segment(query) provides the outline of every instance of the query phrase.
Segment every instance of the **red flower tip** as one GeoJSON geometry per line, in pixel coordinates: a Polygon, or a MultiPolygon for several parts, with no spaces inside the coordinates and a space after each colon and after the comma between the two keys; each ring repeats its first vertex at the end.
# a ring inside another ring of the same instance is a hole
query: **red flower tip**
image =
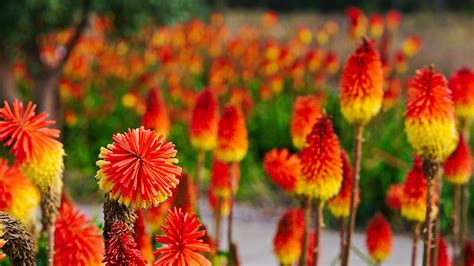
{"type": "Polygon", "coordinates": [[[312,198],[317,198],[325,201],[336,195],[340,190],[343,177],[342,161],[341,156],[341,150],[339,140],[333,129],[333,127],[329,117],[323,115],[314,125],[311,132],[307,137],[306,144],[302,151],[301,157],[302,172],[304,176],[300,181],[297,188],[297,192],[308,196],[312,198]]]}
{"type": "Polygon", "coordinates": [[[449,87],[452,92],[453,101],[455,106],[456,111],[459,117],[466,119],[470,119],[474,118],[474,71],[468,68],[462,68],[457,71],[453,73],[449,80],[449,87]]]}
{"type": "Polygon", "coordinates": [[[455,184],[460,185],[468,183],[472,174],[473,168],[473,159],[471,153],[470,148],[466,142],[464,136],[460,134],[460,138],[457,146],[453,153],[448,157],[444,164],[444,172],[446,181],[455,184]]]}
{"type": "Polygon", "coordinates": [[[370,255],[375,261],[379,262],[384,260],[390,255],[392,247],[392,231],[390,225],[386,219],[381,213],[376,213],[371,219],[368,224],[366,235],[366,245],[370,255]]]}
{"type": "Polygon", "coordinates": [[[425,213],[426,209],[427,184],[422,165],[421,159],[417,155],[414,160],[413,167],[408,173],[404,184],[403,193],[401,199],[401,213],[406,219],[418,222],[424,222],[426,215],[425,213]]]}
{"type": "Polygon", "coordinates": [[[275,236],[273,240],[273,247],[274,253],[277,258],[281,264],[286,265],[290,265],[299,259],[302,251],[302,241],[304,226],[303,213],[302,209],[288,209],[281,218],[278,223],[277,230],[275,236]]]}
{"type": "Polygon", "coordinates": [[[218,104],[216,98],[210,89],[204,89],[199,95],[196,102],[190,123],[189,129],[189,133],[192,145],[196,148],[202,150],[209,150],[213,149],[216,145],[217,141],[218,119],[218,104]]]}
{"type": "Polygon", "coordinates": [[[272,180],[274,182],[284,190],[290,193],[294,192],[297,181],[301,175],[301,169],[300,160],[297,155],[290,155],[287,149],[280,150],[274,149],[265,154],[264,163],[264,169],[266,173],[272,180]]]}
{"type": "Polygon", "coordinates": [[[50,120],[46,120],[48,114],[44,112],[37,115],[35,113],[36,105],[29,101],[25,109],[23,102],[15,100],[11,108],[7,101],[4,101],[4,107],[0,108],[0,141],[3,141],[5,147],[10,146],[10,151],[14,156],[17,162],[20,163],[26,160],[30,160],[39,155],[45,152],[62,145],[57,139],[60,134],[60,130],[49,128],[49,126],[54,125],[56,121],[50,120]]]}
{"type": "Polygon", "coordinates": [[[109,266],[131,265],[144,266],[148,263],[143,259],[140,251],[137,247],[137,245],[134,240],[126,225],[120,220],[116,220],[112,225],[111,231],[108,233],[110,238],[106,240],[105,247],[105,254],[102,262],[109,266]]]}
{"type": "Polygon", "coordinates": [[[148,100],[145,112],[142,119],[142,125],[147,129],[155,130],[158,134],[162,134],[165,138],[169,134],[170,128],[170,119],[166,105],[161,99],[158,91],[156,88],[152,88],[149,93],[148,100]]]}
{"type": "Polygon", "coordinates": [[[295,101],[294,106],[293,112],[291,120],[291,132],[292,142],[294,146],[298,149],[303,148],[307,136],[311,131],[312,126],[313,126],[317,119],[321,117],[321,108],[320,104],[318,100],[315,96],[298,96],[295,101]]]}
{"type": "Polygon", "coordinates": [[[177,178],[181,173],[181,168],[173,164],[179,162],[175,157],[177,152],[171,142],[164,143],[162,134],[158,138],[154,131],[147,130],[142,127],[137,129],[130,129],[123,134],[117,134],[113,136],[114,142],[101,150],[99,157],[102,159],[96,163],[101,169],[97,172],[100,188],[107,192],[110,192],[110,196],[119,202],[128,206],[131,205],[135,207],[147,207],[150,205],[157,205],[165,200],[172,195],[172,189],[176,187],[179,182],[177,178]]]}
{"type": "Polygon", "coordinates": [[[218,127],[217,149],[215,151],[217,158],[224,162],[239,162],[245,157],[248,147],[248,134],[244,116],[240,109],[236,105],[230,104],[225,107],[224,112],[219,122],[218,127]]]}
{"type": "Polygon", "coordinates": [[[387,193],[386,194],[386,202],[387,206],[394,210],[400,210],[401,206],[401,198],[403,197],[404,189],[404,185],[402,184],[392,184],[388,189],[387,193]]]}
{"type": "Polygon", "coordinates": [[[156,236],[156,241],[166,246],[159,248],[154,252],[155,256],[160,256],[154,263],[154,265],[211,265],[210,261],[197,252],[210,252],[210,247],[201,240],[205,234],[205,230],[198,231],[201,225],[195,214],[191,214],[184,212],[180,209],[175,208],[170,212],[166,222],[166,226],[161,227],[164,234],[164,236],[156,236]]]}
{"type": "Polygon", "coordinates": [[[68,203],[63,202],[59,211],[59,215],[55,222],[55,227],[56,229],[54,235],[55,248],[54,265],[99,265],[104,253],[104,248],[102,236],[97,227],[88,219],[76,209],[68,203]]]}

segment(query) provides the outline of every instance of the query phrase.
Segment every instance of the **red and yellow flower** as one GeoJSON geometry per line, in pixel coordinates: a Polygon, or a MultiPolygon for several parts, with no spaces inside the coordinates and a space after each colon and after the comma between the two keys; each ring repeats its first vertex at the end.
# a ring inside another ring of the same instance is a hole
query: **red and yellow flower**
{"type": "Polygon", "coordinates": [[[386,259],[390,254],[392,249],[393,241],[392,231],[390,225],[386,219],[381,213],[376,213],[371,219],[368,224],[366,234],[366,245],[370,255],[375,261],[380,262],[386,259]]]}
{"type": "Polygon", "coordinates": [[[305,143],[307,135],[311,132],[311,128],[319,117],[321,117],[321,107],[317,98],[313,96],[300,96],[296,98],[293,110],[291,121],[291,136],[293,145],[298,149],[302,149],[305,143]]]}
{"type": "Polygon", "coordinates": [[[386,193],[386,205],[392,209],[397,211],[401,209],[402,202],[402,198],[404,195],[404,185],[402,184],[391,184],[386,193]]]}
{"type": "Polygon", "coordinates": [[[450,91],[447,87],[445,77],[441,74],[436,72],[432,69],[426,68],[417,71],[415,76],[411,81],[407,93],[405,117],[405,129],[408,139],[408,141],[415,150],[415,152],[425,159],[429,159],[437,161],[441,161],[448,157],[455,148],[458,141],[458,136],[453,104],[450,91]]]}
{"type": "Polygon", "coordinates": [[[175,165],[178,161],[175,157],[177,152],[174,148],[174,144],[170,142],[164,143],[162,135],[156,136],[154,131],[145,129],[141,127],[137,129],[130,129],[123,134],[115,134],[113,137],[113,143],[108,145],[107,148],[101,148],[100,159],[97,164],[100,168],[97,173],[96,177],[99,181],[100,188],[106,192],[110,193],[110,197],[127,206],[140,207],[147,207],[151,205],[155,206],[164,201],[172,195],[172,189],[178,185],[179,181],[177,177],[181,174],[181,168],[175,165]]]}
{"type": "Polygon", "coordinates": [[[48,128],[56,122],[46,119],[48,115],[44,112],[37,115],[35,113],[36,105],[29,102],[25,108],[22,102],[15,100],[11,108],[7,101],[4,102],[4,107],[0,109],[0,141],[4,142],[4,146],[10,146],[10,152],[14,155],[16,164],[18,164],[22,172],[39,188],[42,193],[46,193],[52,188],[59,193],[62,188],[62,176],[64,165],[63,161],[64,151],[63,146],[58,140],[60,132],[56,129],[48,128]]]}
{"type": "Polygon", "coordinates": [[[189,132],[191,143],[193,147],[199,150],[207,151],[212,149],[216,146],[217,142],[218,118],[218,107],[217,100],[210,89],[204,89],[199,95],[196,102],[190,123],[189,132]]]}
{"type": "Polygon", "coordinates": [[[471,153],[470,148],[466,142],[462,134],[459,139],[458,144],[456,148],[452,154],[448,157],[444,164],[444,172],[445,180],[450,183],[460,185],[468,183],[472,174],[473,170],[473,159],[471,153]]]}
{"type": "MultiPolygon", "coordinates": [[[[342,149],[341,154],[343,174],[343,179],[340,191],[335,197],[331,198],[328,202],[328,207],[331,213],[336,217],[348,217],[350,212],[350,201],[351,197],[352,185],[353,170],[347,152],[342,149]]],[[[357,193],[355,199],[357,206],[359,202],[359,193],[357,193]]]]}
{"type": "Polygon", "coordinates": [[[166,221],[166,226],[161,227],[165,235],[156,236],[156,242],[166,245],[155,250],[155,256],[160,256],[154,263],[154,265],[212,265],[203,255],[199,253],[207,253],[211,251],[209,245],[204,243],[202,239],[205,234],[204,230],[199,231],[200,227],[200,222],[196,215],[184,212],[180,209],[174,208],[170,213],[166,221]]]}
{"type": "Polygon", "coordinates": [[[343,69],[340,85],[340,99],[341,111],[345,119],[350,123],[363,125],[370,121],[374,116],[378,114],[382,105],[383,95],[383,69],[379,54],[376,49],[373,41],[368,41],[364,39],[363,43],[356,49],[355,53],[351,55],[343,69]]]}
{"type": "Polygon", "coordinates": [[[287,149],[280,150],[274,149],[265,154],[264,163],[264,169],[266,173],[272,180],[276,184],[289,193],[294,193],[297,182],[301,175],[301,169],[300,160],[297,155],[293,155],[289,153],[287,149]]]}
{"type": "Polygon", "coordinates": [[[407,219],[412,221],[421,223],[425,220],[426,216],[426,206],[427,188],[427,184],[426,177],[423,170],[422,163],[421,159],[417,155],[414,160],[412,169],[408,172],[405,183],[404,182],[403,193],[401,199],[401,214],[407,219]]]}
{"type": "Polygon", "coordinates": [[[156,88],[152,88],[149,93],[145,112],[142,119],[142,125],[147,129],[153,130],[158,134],[162,134],[165,139],[168,135],[170,130],[170,119],[167,108],[165,104],[161,99],[158,91],[156,88]]]}
{"type": "Polygon", "coordinates": [[[461,118],[466,119],[474,119],[474,71],[468,68],[462,68],[457,71],[450,77],[448,85],[451,90],[454,104],[457,115],[461,118]]]}
{"type": "Polygon", "coordinates": [[[278,223],[277,230],[274,237],[273,242],[273,249],[274,253],[281,265],[291,265],[297,261],[300,257],[302,252],[302,241],[304,228],[303,211],[300,209],[287,209],[281,218],[278,223]]]}
{"type": "Polygon", "coordinates": [[[219,122],[218,126],[217,147],[215,151],[215,155],[220,161],[227,162],[238,162],[242,160],[247,153],[248,147],[248,134],[244,116],[240,109],[236,105],[230,104],[225,107],[224,112],[219,122]]]}
{"type": "Polygon", "coordinates": [[[339,140],[333,129],[333,127],[329,117],[325,116],[317,120],[307,138],[306,144],[302,151],[301,158],[302,172],[303,176],[297,186],[296,190],[298,194],[302,194],[314,199],[318,199],[325,201],[336,195],[340,190],[343,178],[343,167],[341,155],[341,150],[339,140]]]}

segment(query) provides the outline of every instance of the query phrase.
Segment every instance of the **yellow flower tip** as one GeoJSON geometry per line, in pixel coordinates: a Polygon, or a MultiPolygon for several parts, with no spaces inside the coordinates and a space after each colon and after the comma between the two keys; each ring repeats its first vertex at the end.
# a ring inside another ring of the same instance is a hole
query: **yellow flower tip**
{"type": "Polygon", "coordinates": [[[216,138],[214,138],[206,136],[190,136],[191,144],[194,147],[200,150],[208,151],[213,149],[217,146],[217,142],[216,138]]]}
{"type": "Polygon", "coordinates": [[[339,191],[341,187],[341,177],[337,176],[327,176],[320,180],[315,181],[313,180],[307,180],[303,178],[299,180],[296,186],[296,194],[300,195],[304,195],[315,199],[319,199],[322,201],[326,201],[335,196],[339,191]]]}
{"type": "Polygon", "coordinates": [[[415,222],[421,223],[425,221],[426,215],[426,204],[422,203],[414,203],[410,204],[402,204],[401,207],[401,215],[407,219],[408,220],[415,222]]]}
{"type": "Polygon", "coordinates": [[[405,129],[410,145],[415,149],[416,153],[423,157],[423,158],[438,161],[442,161],[448,157],[453,152],[457,145],[459,136],[456,128],[455,121],[447,119],[443,120],[412,119],[411,119],[407,118],[405,121],[405,129]]]}
{"type": "Polygon", "coordinates": [[[342,218],[347,217],[349,216],[350,208],[350,201],[346,199],[341,199],[336,197],[336,198],[331,199],[328,203],[328,207],[332,215],[337,218],[342,218]]]}
{"type": "Polygon", "coordinates": [[[373,97],[371,98],[368,97],[363,99],[357,99],[347,104],[341,106],[341,112],[347,121],[352,124],[358,124],[363,125],[367,123],[380,112],[382,105],[382,99],[373,97]]]}

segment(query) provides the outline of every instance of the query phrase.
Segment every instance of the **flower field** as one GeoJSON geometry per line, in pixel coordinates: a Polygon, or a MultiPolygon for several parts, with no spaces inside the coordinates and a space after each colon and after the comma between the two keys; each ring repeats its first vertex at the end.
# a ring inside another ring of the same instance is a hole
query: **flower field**
{"type": "Polygon", "coordinates": [[[33,38],[33,45],[15,46],[0,39],[0,73],[2,96],[0,113],[0,264],[8,265],[243,265],[235,235],[239,223],[237,205],[248,205],[255,212],[278,209],[283,215],[277,219],[271,245],[275,259],[283,266],[320,265],[325,246],[323,231],[337,231],[339,245],[332,264],[353,265],[354,257],[370,265],[380,265],[393,255],[398,235],[408,235],[411,240],[410,254],[403,254],[404,265],[474,265],[472,156],[474,107],[474,64],[472,60],[474,34],[468,17],[447,14],[440,23],[428,15],[405,14],[397,10],[374,14],[348,5],[343,13],[331,15],[281,14],[272,11],[223,13],[213,12],[203,19],[194,18],[170,25],[158,25],[148,21],[130,33],[122,33],[113,14],[86,14],[76,26],[50,30],[33,38]],[[79,206],[102,205],[103,215],[96,219],[79,206]],[[200,208],[206,204],[213,219],[205,223],[200,208]],[[355,232],[364,232],[364,245],[357,245],[355,232]],[[2,58],[4,50],[13,52],[2,58]]]}

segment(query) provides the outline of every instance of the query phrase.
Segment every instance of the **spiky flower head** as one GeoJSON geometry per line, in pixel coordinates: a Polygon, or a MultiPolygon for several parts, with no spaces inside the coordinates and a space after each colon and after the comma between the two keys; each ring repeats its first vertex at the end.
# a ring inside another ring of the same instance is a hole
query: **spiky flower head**
{"type": "Polygon", "coordinates": [[[301,157],[302,172],[303,176],[297,186],[297,193],[302,194],[314,199],[318,199],[325,201],[331,198],[337,194],[341,187],[343,176],[342,162],[341,155],[341,150],[339,140],[333,129],[331,121],[327,115],[317,120],[313,127],[311,132],[307,137],[306,144],[302,151],[301,157]]]}
{"type": "Polygon", "coordinates": [[[449,255],[448,247],[445,240],[442,236],[439,236],[437,240],[438,252],[437,251],[438,256],[437,261],[437,266],[450,266],[452,265],[450,260],[449,255]]]}
{"type": "Polygon", "coordinates": [[[288,193],[294,193],[295,191],[296,184],[301,175],[301,168],[299,156],[290,154],[287,149],[278,150],[274,149],[265,154],[264,163],[263,167],[266,173],[272,180],[275,183],[288,193]]]}
{"type": "Polygon", "coordinates": [[[374,116],[378,114],[382,106],[383,94],[383,69],[379,54],[375,47],[374,42],[364,39],[363,42],[349,58],[343,69],[340,84],[340,99],[341,111],[345,119],[350,123],[363,125],[370,121],[374,116]]]}
{"type": "Polygon", "coordinates": [[[426,217],[427,180],[423,170],[422,162],[420,158],[416,156],[413,163],[412,169],[408,173],[404,184],[403,193],[401,199],[401,214],[407,219],[416,222],[423,222],[426,217]]]}
{"type": "Polygon", "coordinates": [[[451,93],[446,84],[446,80],[444,76],[433,69],[434,68],[425,68],[416,71],[416,75],[412,79],[408,88],[407,95],[405,117],[405,130],[410,144],[423,159],[427,159],[435,161],[443,161],[455,149],[458,139],[454,110],[454,106],[451,97],[451,93]]]}
{"type": "Polygon", "coordinates": [[[304,228],[303,212],[302,209],[287,209],[281,218],[278,223],[277,230],[274,237],[273,242],[273,249],[274,253],[278,260],[282,265],[291,265],[298,260],[301,255],[302,251],[302,240],[304,228]]]}
{"type": "Polygon", "coordinates": [[[218,119],[218,104],[216,98],[210,89],[204,89],[199,95],[196,101],[189,127],[189,134],[192,146],[197,149],[206,151],[211,150],[216,147],[217,143],[218,119]]]}
{"type": "Polygon", "coordinates": [[[200,222],[196,215],[187,213],[180,209],[175,208],[170,212],[166,222],[166,226],[161,227],[165,235],[161,236],[156,236],[156,241],[166,246],[159,248],[154,252],[155,256],[160,256],[154,263],[154,265],[211,265],[211,263],[202,255],[199,252],[209,253],[210,249],[209,245],[205,244],[202,239],[205,234],[204,230],[199,231],[200,227],[200,222]]]}
{"type": "Polygon", "coordinates": [[[452,74],[449,80],[448,85],[452,92],[452,96],[455,107],[456,112],[459,117],[465,119],[474,119],[474,71],[468,68],[462,68],[452,74]]]}
{"type": "Polygon", "coordinates": [[[168,135],[170,130],[170,119],[167,108],[165,104],[160,97],[157,88],[152,88],[149,93],[145,112],[142,119],[142,125],[147,129],[153,130],[158,134],[162,134],[165,139],[168,135]]]}
{"type": "Polygon", "coordinates": [[[99,185],[102,190],[110,193],[110,197],[127,206],[140,207],[147,207],[151,205],[157,205],[165,200],[172,195],[172,190],[179,182],[178,177],[181,173],[181,168],[175,165],[178,161],[175,157],[177,152],[171,142],[163,142],[163,135],[157,136],[154,131],[145,129],[141,127],[137,129],[130,129],[126,132],[122,134],[116,134],[112,137],[114,142],[101,150],[97,164],[100,168],[97,173],[96,178],[99,179],[99,185]]]}
{"type": "Polygon", "coordinates": [[[245,156],[248,149],[248,134],[244,116],[240,109],[236,105],[228,104],[225,109],[223,114],[219,121],[218,128],[217,146],[215,153],[218,159],[224,162],[240,162],[245,156]]]}
{"type": "Polygon", "coordinates": [[[0,158],[0,210],[7,212],[14,218],[19,220],[23,223],[27,225],[34,221],[34,217],[36,213],[36,210],[40,202],[40,194],[38,190],[21,172],[17,166],[10,166],[7,160],[0,158]]]}
{"type": "MultiPolygon", "coordinates": [[[[343,179],[340,191],[335,197],[331,198],[328,202],[328,207],[331,213],[336,217],[348,217],[350,210],[350,201],[352,188],[352,184],[353,170],[349,157],[346,151],[342,149],[341,154],[343,174],[343,179]]],[[[356,202],[356,207],[359,203],[359,193],[358,190],[355,198],[356,202]]]]}
{"type": "Polygon", "coordinates": [[[302,149],[305,143],[307,135],[311,132],[312,127],[318,118],[320,118],[322,113],[320,104],[318,100],[315,96],[298,96],[295,101],[291,121],[291,136],[293,145],[298,149],[302,149]]]}
{"type": "Polygon", "coordinates": [[[390,185],[386,193],[386,205],[392,209],[397,211],[401,209],[401,203],[404,192],[404,185],[402,184],[393,184],[391,185],[390,185]]]}
{"type": "Polygon", "coordinates": [[[366,234],[366,245],[370,255],[375,261],[380,262],[386,259],[390,255],[392,248],[393,241],[392,238],[392,231],[390,225],[384,216],[380,213],[376,213],[370,220],[367,227],[366,234]]]}
{"type": "Polygon", "coordinates": [[[450,183],[460,185],[468,183],[472,174],[473,170],[473,159],[471,153],[470,148],[467,144],[463,135],[460,135],[459,141],[457,146],[453,153],[448,157],[444,164],[444,172],[445,180],[450,183]]]}
{"type": "Polygon", "coordinates": [[[80,266],[101,265],[102,257],[104,253],[104,248],[102,236],[97,227],[77,209],[63,201],[63,202],[60,208],[58,217],[55,222],[55,229],[54,236],[55,248],[54,265],[76,265],[80,266]]]}
{"type": "Polygon", "coordinates": [[[44,112],[37,115],[35,113],[36,105],[29,102],[25,108],[22,102],[15,100],[11,108],[8,102],[4,101],[4,107],[0,109],[0,141],[4,142],[4,146],[10,146],[10,152],[14,155],[16,163],[20,165],[22,172],[39,188],[41,192],[46,193],[52,188],[59,193],[62,188],[62,176],[64,165],[63,161],[64,151],[62,144],[57,139],[60,133],[58,129],[48,128],[56,122],[46,119],[48,115],[44,112]]]}
{"type": "Polygon", "coordinates": [[[153,261],[154,259],[153,252],[152,241],[151,235],[147,232],[144,215],[143,210],[139,209],[136,210],[137,218],[134,225],[134,235],[133,237],[136,244],[137,242],[137,248],[141,251],[143,258],[147,260],[148,261],[153,261]]]}
{"type": "Polygon", "coordinates": [[[102,262],[109,266],[133,265],[140,266],[144,266],[148,264],[143,258],[140,251],[137,246],[129,229],[122,220],[115,220],[113,224],[109,233],[109,237],[105,243],[105,252],[104,257],[102,262]]]}

